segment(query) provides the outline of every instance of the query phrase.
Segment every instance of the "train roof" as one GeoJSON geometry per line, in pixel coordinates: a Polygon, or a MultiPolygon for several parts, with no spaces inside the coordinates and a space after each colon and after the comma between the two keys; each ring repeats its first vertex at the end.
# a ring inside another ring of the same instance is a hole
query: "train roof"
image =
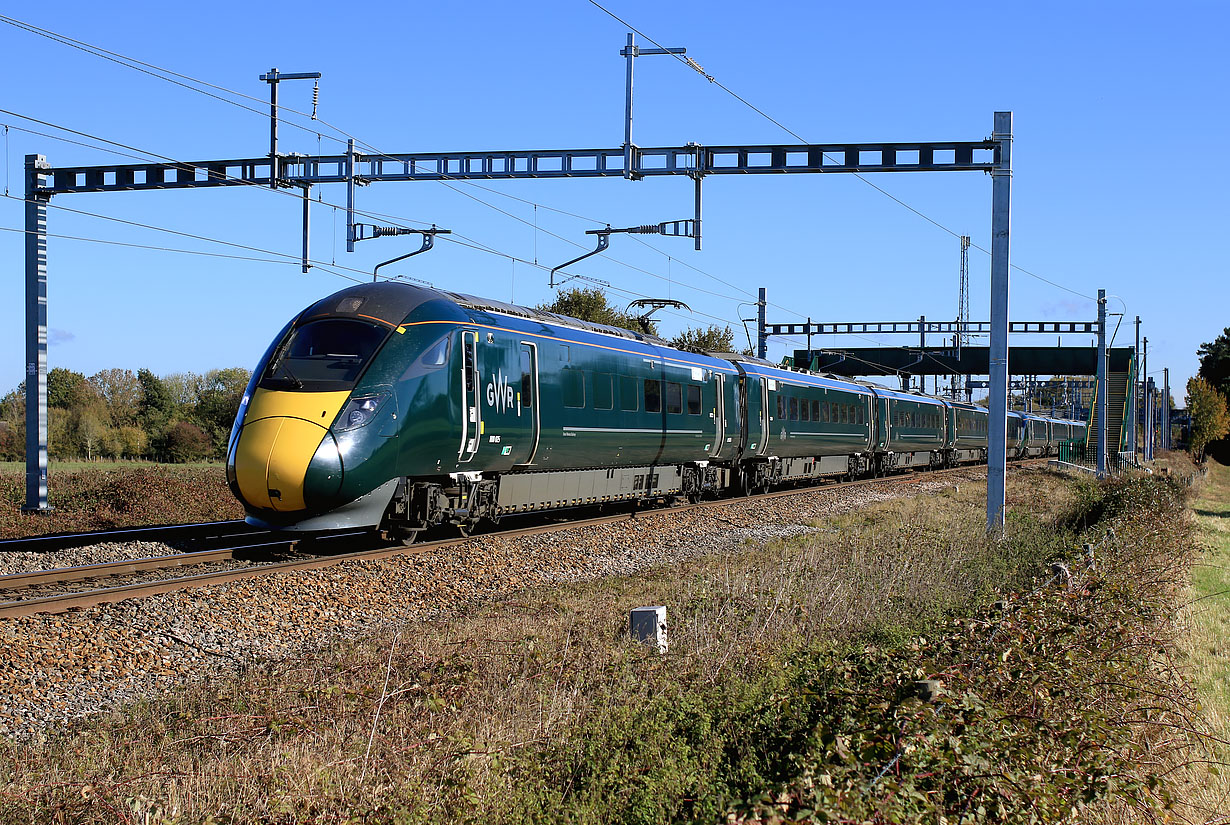
{"type": "Polygon", "coordinates": [[[435,290],[465,309],[495,312],[593,332],[615,336],[657,346],[670,347],[670,343],[655,335],[629,330],[624,328],[590,322],[568,316],[534,308],[530,308],[496,300],[443,290],[435,290]]]}

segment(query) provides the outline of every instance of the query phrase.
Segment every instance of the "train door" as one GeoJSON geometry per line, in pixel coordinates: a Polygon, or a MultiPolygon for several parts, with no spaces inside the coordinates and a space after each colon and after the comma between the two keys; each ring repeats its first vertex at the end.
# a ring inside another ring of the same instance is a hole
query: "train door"
{"type": "Polygon", "coordinates": [[[741,398],[746,430],[743,448],[746,455],[765,455],[766,443],[769,431],[768,381],[761,376],[743,372],[741,378],[741,398]]]}
{"type": "Polygon", "coordinates": [[[712,447],[709,453],[709,458],[716,458],[721,454],[724,442],[725,426],[725,375],[715,372],[714,377],[715,398],[714,417],[714,427],[712,447]]]}
{"type": "Polygon", "coordinates": [[[478,332],[470,330],[466,330],[461,333],[461,379],[459,383],[461,390],[462,431],[458,459],[459,463],[467,463],[473,460],[479,449],[482,439],[481,396],[477,348],[478,332]]]}
{"type": "Polygon", "coordinates": [[[523,458],[517,459],[520,464],[532,465],[539,446],[541,424],[540,409],[539,370],[538,347],[534,343],[523,341],[519,345],[520,384],[516,399],[520,415],[527,416],[530,429],[529,447],[523,458]]]}

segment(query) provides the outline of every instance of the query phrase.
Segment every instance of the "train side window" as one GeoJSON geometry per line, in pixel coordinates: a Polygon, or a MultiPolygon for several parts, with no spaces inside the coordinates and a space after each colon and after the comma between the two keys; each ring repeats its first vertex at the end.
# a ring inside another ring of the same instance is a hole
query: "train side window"
{"type": "Polygon", "coordinates": [[[530,356],[530,352],[523,347],[520,351],[520,366],[522,375],[521,380],[521,407],[532,407],[532,368],[530,356]]]}
{"type": "Polygon", "coordinates": [[[594,410],[612,410],[614,405],[612,375],[607,373],[594,373],[593,379],[594,397],[594,410]]]}
{"type": "Polygon", "coordinates": [[[668,414],[678,414],[682,412],[682,403],[681,384],[674,382],[668,382],[666,386],[666,408],[668,414]]]}
{"type": "Polygon", "coordinates": [[[637,384],[635,377],[619,375],[620,397],[620,407],[622,411],[635,411],[639,410],[639,396],[637,384]]]}
{"type": "Polygon", "coordinates": [[[860,404],[856,406],[856,423],[860,425],[865,424],[865,410],[864,405],[860,404]]]}
{"type": "Polygon", "coordinates": [[[573,408],[584,408],[585,402],[584,371],[571,369],[562,370],[563,406],[573,408]]]}
{"type": "Polygon", "coordinates": [[[797,421],[799,420],[798,399],[792,396],[789,400],[789,410],[790,420],[797,421]]]}
{"type": "Polygon", "coordinates": [[[786,416],[785,414],[786,404],[784,396],[780,395],[776,395],[776,416],[778,420],[784,420],[786,416]]]}
{"type": "Polygon", "coordinates": [[[822,419],[823,423],[830,423],[832,418],[831,413],[831,402],[826,401],[822,403],[822,419]]]}
{"type": "Polygon", "coordinates": [[[646,412],[656,413],[661,411],[661,383],[656,379],[644,379],[645,407],[646,412]]]}
{"type": "Polygon", "coordinates": [[[815,422],[821,422],[821,402],[817,400],[812,400],[811,405],[812,420],[815,422]]]}
{"type": "Polygon", "coordinates": [[[560,345],[559,350],[559,360],[563,363],[570,363],[570,347],[567,345],[560,345]]]}
{"type": "Polygon", "coordinates": [[[688,385],[686,394],[687,400],[687,413],[690,415],[699,415],[701,412],[701,388],[696,385],[688,385]]]}
{"type": "Polygon", "coordinates": [[[800,419],[805,422],[811,421],[810,410],[810,405],[809,401],[805,399],[800,399],[800,419]]]}

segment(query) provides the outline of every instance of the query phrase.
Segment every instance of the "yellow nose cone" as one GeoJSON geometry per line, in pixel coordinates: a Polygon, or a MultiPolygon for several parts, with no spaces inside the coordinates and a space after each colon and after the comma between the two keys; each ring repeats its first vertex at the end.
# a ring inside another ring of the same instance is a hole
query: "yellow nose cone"
{"type": "Polygon", "coordinates": [[[250,507],[287,512],[305,510],[304,481],[309,464],[348,393],[292,393],[257,390],[250,402],[235,453],[236,482],[244,499],[250,507]]]}

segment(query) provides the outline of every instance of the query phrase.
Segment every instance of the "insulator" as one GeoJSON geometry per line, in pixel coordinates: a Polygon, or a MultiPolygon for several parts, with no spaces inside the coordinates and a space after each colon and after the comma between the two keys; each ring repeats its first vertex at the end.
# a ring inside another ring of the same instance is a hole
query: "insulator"
{"type": "Polygon", "coordinates": [[[317,80],[314,84],[312,100],[312,107],[311,120],[317,120],[317,110],[319,99],[319,81],[317,80]]]}
{"type": "Polygon", "coordinates": [[[398,227],[384,226],[375,226],[373,229],[373,237],[378,237],[398,235],[402,233],[398,227]]]}
{"type": "Polygon", "coordinates": [[[641,225],[635,228],[634,233],[637,234],[659,234],[659,226],[655,224],[656,225],[641,225]]]}

